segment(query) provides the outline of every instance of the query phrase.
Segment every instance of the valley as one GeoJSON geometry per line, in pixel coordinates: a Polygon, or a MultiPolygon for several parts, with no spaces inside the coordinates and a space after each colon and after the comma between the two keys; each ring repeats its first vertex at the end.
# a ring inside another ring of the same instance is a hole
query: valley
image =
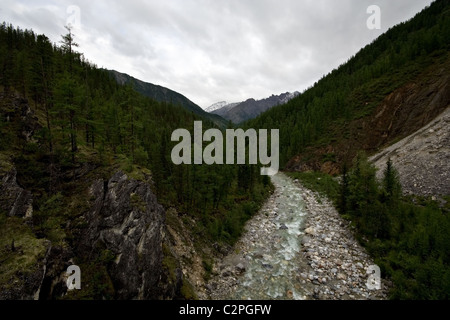
{"type": "MultiPolygon", "coordinates": [[[[78,48],[70,26],[57,45],[45,35],[4,22],[0,27],[0,300],[361,300],[441,300],[450,299],[450,141],[450,2],[437,0],[414,17],[391,28],[303,92],[277,94],[262,100],[249,99],[236,104],[216,103],[207,112],[179,92],[92,64],[78,48]],[[78,266],[82,273],[80,289],[71,290],[66,281],[72,266],[78,266]]],[[[226,95],[225,89],[214,92],[214,102],[226,95]]],[[[230,76],[224,84],[239,81],[230,76]]],[[[215,83],[211,76],[204,83],[215,83]]],[[[272,74],[290,79],[289,75],[272,74]]]]}

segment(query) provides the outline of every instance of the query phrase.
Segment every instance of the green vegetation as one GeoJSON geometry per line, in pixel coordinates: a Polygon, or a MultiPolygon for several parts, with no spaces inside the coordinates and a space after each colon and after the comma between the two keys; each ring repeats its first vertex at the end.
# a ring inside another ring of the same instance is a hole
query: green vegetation
{"type": "Polygon", "coordinates": [[[205,281],[209,281],[211,277],[213,268],[213,265],[209,258],[204,258],[202,262],[203,266],[203,267],[205,271],[204,277],[205,281]]]}
{"type": "MultiPolygon", "coordinates": [[[[176,272],[180,267],[179,261],[175,258],[170,249],[166,244],[163,244],[163,252],[164,256],[163,261],[163,267],[167,270],[169,277],[169,281],[171,285],[175,286],[177,283],[177,277],[176,272]]],[[[194,289],[190,282],[183,277],[181,286],[180,293],[182,297],[188,300],[194,300],[198,299],[194,289]]]]}
{"type": "MultiPolygon", "coordinates": [[[[145,97],[133,90],[131,86],[119,86],[109,72],[98,68],[86,61],[81,53],[75,51],[77,44],[70,30],[62,38],[61,47],[52,46],[48,38],[28,30],[15,29],[4,23],[0,28],[0,66],[6,71],[0,81],[4,89],[3,114],[12,110],[5,110],[10,104],[7,97],[18,91],[29,100],[43,127],[35,134],[39,141],[4,145],[3,149],[15,152],[15,163],[21,184],[38,196],[42,205],[46,212],[37,216],[42,230],[52,230],[59,234],[57,216],[59,211],[66,207],[68,195],[74,193],[69,184],[60,184],[59,176],[64,175],[70,179],[70,173],[87,164],[108,169],[118,167],[128,173],[130,177],[145,180],[151,175],[159,201],[167,207],[174,206],[181,212],[190,214],[199,221],[197,233],[209,236],[212,240],[233,243],[242,231],[241,224],[252,215],[266,196],[269,184],[259,175],[257,166],[227,166],[187,165],[175,166],[170,159],[170,152],[175,144],[169,140],[174,129],[183,128],[193,130],[194,120],[203,120],[185,109],[145,97]],[[57,206],[48,207],[48,203],[58,193],[62,198],[57,206]]],[[[2,134],[20,134],[11,128],[17,124],[2,121],[2,134]]],[[[206,119],[204,125],[205,129],[212,127],[213,123],[206,119]]],[[[46,236],[55,237],[43,232],[46,236]]]]}
{"type": "Polygon", "coordinates": [[[13,165],[12,165],[10,157],[6,154],[2,152],[0,152],[0,174],[3,174],[8,172],[13,169],[13,165]]]}
{"type": "MultiPolygon", "coordinates": [[[[169,157],[174,144],[170,138],[174,129],[185,128],[193,132],[194,121],[203,120],[204,130],[213,127],[214,123],[179,106],[153,100],[136,92],[136,87],[119,85],[110,73],[91,64],[76,49],[75,37],[69,29],[59,47],[51,43],[47,37],[2,23],[0,30],[0,176],[15,167],[20,186],[33,192],[33,229],[19,219],[0,212],[0,285],[4,285],[19,272],[33,272],[33,267],[45,254],[45,238],[60,246],[76,244],[77,228],[83,228],[83,216],[90,204],[87,190],[95,178],[108,179],[114,171],[123,170],[135,179],[154,182],[154,191],[160,203],[176,212],[167,220],[176,230],[180,219],[187,220],[196,244],[216,242],[231,245],[240,237],[245,223],[258,210],[271,189],[269,178],[260,176],[258,166],[174,165],[169,157]],[[20,116],[29,103],[38,120],[20,116]],[[26,139],[23,133],[33,131],[32,139],[26,139]]],[[[448,1],[438,0],[411,20],[391,29],[344,64],[287,104],[272,109],[245,125],[253,128],[280,129],[280,164],[285,165],[296,155],[322,163],[342,164],[341,184],[329,176],[316,173],[295,173],[290,176],[300,179],[309,188],[317,190],[333,199],[343,216],[352,221],[358,239],[373,256],[385,275],[393,279],[392,299],[448,299],[450,291],[450,226],[448,205],[443,208],[426,199],[402,197],[396,171],[389,162],[382,183],[376,180],[374,167],[361,155],[357,157],[350,172],[345,166],[361,146],[356,141],[345,151],[324,151],[333,142],[346,141],[352,134],[349,124],[369,116],[388,94],[412,80],[426,68],[448,58],[450,49],[450,8],[448,1]],[[321,149],[319,158],[315,159],[309,148],[321,149]],[[342,152],[349,152],[347,159],[341,159],[342,152]]],[[[66,298],[105,299],[114,298],[114,288],[106,268],[114,257],[105,252],[91,261],[79,260],[83,270],[83,281],[89,289],[69,294],[66,298]]],[[[176,281],[176,269],[180,266],[165,243],[163,268],[167,270],[170,281],[176,281]]],[[[192,287],[184,282],[181,291],[186,298],[195,298],[192,287]]],[[[134,207],[145,209],[143,200],[135,195],[130,197],[134,207]]],[[[203,258],[206,279],[213,268],[208,257],[203,258]]]]}
{"type": "Polygon", "coordinates": [[[44,258],[47,250],[46,240],[42,239],[38,239],[33,233],[30,227],[24,224],[21,218],[13,217],[7,217],[5,213],[0,212],[0,284],[5,288],[9,285],[20,287],[20,282],[26,278],[17,279],[18,283],[13,281],[17,274],[27,275],[34,272],[38,272],[42,271],[40,262],[44,258]]]}
{"type": "Polygon", "coordinates": [[[109,71],[117,80],[121,84],[129,85],[139,93],[156,101],[163,103],[163,102],[182,107],[190,112],[209,120],[213,122],[220,127],[226,127],[227,121],[219,116],[207,113],[200,107],[182,95],[167,88],[164,88],[160,86],[138,80],[126,74],[120,73],[116,71],[109,71]]]}
{"type": "Polygon", "coordinates": [[[175,284],[177,279],[176,274],[176,268],[177,270],[179,264],[166,244],[163,244],[162,248],[164,257],[163,260],[163,267],[168,271],[169,279],[170,283],[175,284]]]}
{"type": "Polygon", "coordinates": [[[181,295],[187,300],[197,300],[198,298],[195,292],[193,286],[188,282],[189,281],[183,280],[183,284],[181,288],[181,295]]]}
{"type": "Polygon", "coordinates": [[[381,184],[375,179],[376,170],[367,160],[364,156],[359,155],[352,171],[344,174],[340,192],[337,203],[342,214],[349,219],[356,228],[356,235],[360,242],[364,245],[380,267],[384,275],[392,279],[394,286],[391,292],[391,299],[450,299],[450,244],[450,220],[449,211],[439,207],[436,202],[423,200],[418,204],[414,204],[412,200],[401,196],[401,188],[396,171],[389,160],[381,184]]]}
{"type": "Polygon", "coordinates": [[[287,175],[293,179],[297,179],[307,188],[318,192],[322,195],[327,197],[332,200],[336,200],[338,198],[339,190],[339,183],[332,177],[330,175],[319,172],[302,172],[304,173],[296,172],[287,172],[287,175]]]}
{"type": "Polygon", "coordinates": [[[79,263],[80,269],[83,270],[82,277],[82,290],[73,290],[68,292],[63,298],[63,300],[109,300],[114,299],[114,292],[115,294],[114,286],[106,268],[107,262],[100,258],[89,263],[79,263]]]}

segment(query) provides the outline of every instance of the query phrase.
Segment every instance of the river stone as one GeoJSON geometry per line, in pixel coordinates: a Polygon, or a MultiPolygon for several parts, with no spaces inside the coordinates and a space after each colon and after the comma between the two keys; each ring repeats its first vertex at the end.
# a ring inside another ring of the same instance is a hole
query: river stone
{"type": "Polygon", "coordinates": [[[240,263],[235,267],[237,272],[242,273],[246,271],[246,270],[245,266],[241,263],[240,263]]]}
{"type": "Polygon", "coordinates": [[[286,295],[288,299],[292,299],[293,297],[293,292],[290,290],[288,290],[286,294],[286,295]]]}
{"type": "Polygon", "coordinates": [[[340,280],[345,280],[347,278],[345,274],[341,273],[338,273],[337,275],[337,279],[340,280]]]}
{"type": "Polygon", "coordinates": [[[301,244],[305,246],[310,242],[311,238],[309,236],[305,235],[302,239],[301,244]]]}
{"type": "Polygon", "coordinates": [[[289,229],[284,223],[282,224],[281,225],[279,229],[282,230],[288,230],[289,229]]]}
{"type": "Polygon", "coordinates": [[[227,270],[223,272],[222,275],[224,277],[230,277],[231,276],[231,272],[228,270],[227,270]]]}

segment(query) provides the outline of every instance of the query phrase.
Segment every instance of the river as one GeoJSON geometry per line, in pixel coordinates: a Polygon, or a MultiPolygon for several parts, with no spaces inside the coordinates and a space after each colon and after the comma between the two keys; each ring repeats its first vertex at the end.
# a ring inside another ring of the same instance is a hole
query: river
{"type": "Polygon", "coordinates": [[[317,299],[386,299],[386,286],[381,290],[369,290],[366,285],[368,277],[367,271],[374,263],[354,238],[349,228],[349,223],[343,220],[328,200],[305,188],[281,172],[271,178],[276,190],[261,209],[246,225],[244,233],[231,252],[222,261],[217,261],[214,267],[215,275],[208,284],[211,299],[252,300],[294,300],[317,299]]]}
{"type": "Polygon", "coordinates": [[[306,213],[303,200],[292,180],[282,174],[278,174],[271,179],[277,187],[276,193],[265,207],[256,222],[250,223],[247,227],[250,232],[248,241],[243,241],[240,248],[246,262],[246,272],[238,281],[237,290],[228,298],[237,299],[276,299],[285,298],[302,299],[305,295],[300,282],[296,281],[298,273],[298,268],[301,263],[300,258],[302,227],[306,213]],[[260,228],[265,231],[263,235],[258,232],[260,228]]]}
{"type": "Polygon", "coordinates": [[[236,245],[234,252],[225,259],[223,265],[238,266],[238,270],[244,267],[245,271],[241,276],[236,278],[236,282],[231,289],[220,298],[242,300],[250,299],[254,300],[281,299],[304,299],[306,293],[299,278],[299,266],[305,264],[300,254],[304,220],[307,213],[305,209],[304,202],[298,188],[291,179],[281,172],[271,178],[276,188],[274,193],[257,215],[247,223],[245,234],[236,245]]]}

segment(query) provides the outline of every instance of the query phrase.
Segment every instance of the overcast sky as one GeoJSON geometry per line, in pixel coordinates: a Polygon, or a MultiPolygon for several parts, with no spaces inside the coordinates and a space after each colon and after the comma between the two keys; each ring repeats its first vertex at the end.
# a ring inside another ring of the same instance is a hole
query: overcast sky
{"type": "Polygon", "coordinates": [[[218,101],[237,102],[252,98],[259,99],[289,91],[303,91],[333,69],[339,66],[389,28],[412,17],[433,1],[429,0],[157,0],[145,1],[131,0],[123,1],[81,0],[2,0],[0,6],[0,20],[47,35],[54,42],[59,42],[61,34],[65,33],[64,25],[71,23],[79,46],[79,51],[84,53],[86,58],[98,66],[123,72],[145,81],[164,86],[181,93],[204,108],[218,101]],[[371,15],[366,12],[369,5],[378,5],[381,10],[381,30],[370,30],[367,26],[367,21],[371,15]]]}

